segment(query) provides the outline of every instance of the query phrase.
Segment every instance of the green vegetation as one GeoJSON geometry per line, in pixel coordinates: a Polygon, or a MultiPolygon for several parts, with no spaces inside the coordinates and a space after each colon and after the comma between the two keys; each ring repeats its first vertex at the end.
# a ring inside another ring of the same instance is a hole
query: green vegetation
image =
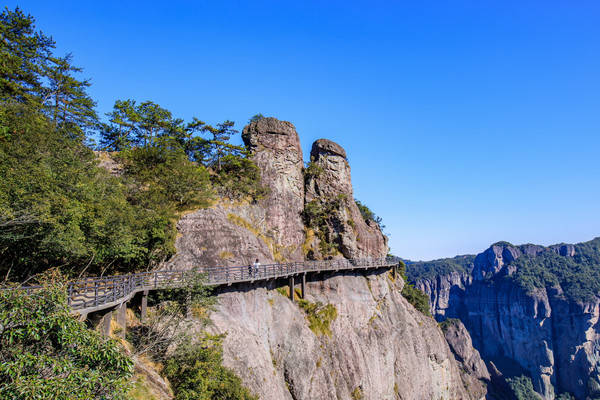
{"type": "Polygon", "coordinates": [[[89,81],[77,78],[82,70],[72,64],[72,56],[54,56],[54,41],[35,29],[34,18],[20,11],[5,9],[0,15],[0,54],[3,60],[0,66],[0,176],[4,178],[0,182],[0,275],[5,280],[22,281],[51,267],[58,266],[69,276],[144,270],[171,256],[174,252],[175,224],[181,212],[208,206],[218,194],[228,199],[254,201],[267,193],[260,183],[260,173],[243,147],[232,145],[228,140],[238,133],[230,120],[212,126],[195,118],[188,122],[174,117],[170,111],[151,101],[117,100],[105,123],[98,120],[94,107],[95,103],[87,93],[89,81]],[[101,149],[109,151],[102,156],[120,164],[119,172],[112,175],[97,166],[97,157],[86,142],[94,133],[99,133],[101,149]]]}
{"type": "Polygon", "coordinates": [[[448,329],[453,326],[457,324],[460,320],[459,320],[455,318],[448,318],[443,321],[439,323],[440,330],[441,328],[443,332],[447,332],[448,329]]]}
{"type": "Polygon", "coordinates": [[[361,387],[359,386],[354,389],[351,394],[352,400],[362,400],[364,397],[361,387]]]}
{"type": "Polygon", "coordinates": [[[306,204],[303,213],[303,218],[306,226],[314,231],[319,240],[319,250],[322,256],[326,256],[335,255],[338,251],[338,244],[334,240],[332,227],[339,224],[339,217],[340,211],[347,201],[346,196],[340,194],[335,199],[325,202],[315,199],[306,204]]]}
{"type": "Polygon", "coordinates": [[[241,379],[230,370],[222,365],[222,349],[221,344],[222,336],[205,335],[198,343],[179,346],[173,356],[166,360],[164,372],[172,385],[176,400],[208,399],[221,400],[251,400],[258,399],[242,386],[241,379]]]}
{"type": "Polygon", "coordinates": [[[65,287],[54,279],[47,282],[42,290],[37,291],[32,295],[26,295],[22,290],[0,290],[0,372],[0,399],[7,399],[122,399],[126,399],[127,383],[133,371],[133,362],[122,353],[117,343],[102,337],[71,316],[69,312],[65,287]]]}
{"type": "Polygon", "coordinates": [[[464,255],[451,258],[422,262],[410,262],[407,266],[407,275],[410,281],[413,282],[426,279],[434,279],[439,276],[447,275],[453,272],[464,273],[470,273],[473,267],[473,262],[476,256],[470,255],[464,255]]]}
{"type": "Polygon", "coordinates": [[[542,398],[535,392],[530,378],[526,376],[522,375],[522,376],[511,378],[507,378],[506,380],[513,392],[517,400],[538,400],[542,398]]]}
{"type": "Polygon", "coordinates": [[[334,305],[330,304],[324,305],[320,302],[312,303],[301,298],[298,302],[299,307],[306,313],[309,324],[309,328],[318,336],[326,335],[330,338],[332,334],[331,327],[331,323],[336,319],[338,314],[337,309],[334,305]]]}
{"type": "Polygon", "coordinates": [[[590,241],[576,244],[574,257],[562,256],[550,250],[545,251],[537,256],[521,256],[511,264],[517,267],[517,272],[507,279],[511,279],[525,290],[531,291],[537,288],[551,287],[560,285],[565,295],[569,300],[585,302],[595,299],[600,291],[600,237],[590,241]]]}
{"type": "Polygon", "coordinates": [[[413,305],[416,309],[422,313],[427,316],[431,316],[429,305],[429,297],[423,292],[412,285],[414,284],[409,283],[406,273],[406,266],[403,261],[399,261],[399,272],[405,282],[401,293],[411,305],[413,305]]]}
{"type": "Polygon", "coordinates": [[[359,201],[360,200],[355,199],[355,202],[365,222],[373,221],[383,229],[386,227],[382,224],[382,220],[381,217],[377,216],[371,209],[364,204],[359,201]]]}

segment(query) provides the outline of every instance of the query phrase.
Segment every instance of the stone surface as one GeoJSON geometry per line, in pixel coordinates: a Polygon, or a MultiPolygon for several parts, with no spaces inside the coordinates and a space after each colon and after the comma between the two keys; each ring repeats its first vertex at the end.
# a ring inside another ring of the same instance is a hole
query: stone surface
{"type": "Polygon", "coordinates": [[[458,363],[462,378],[466,388],[471,395],[476,398],[484,398],[487,393],[487,386],[491,379],[490,375],[484,361],[482,360],[478,351],[473,348],[471,337],[461,321],[457,319],[447,319],[443,325],[442,329],[445,337],[458,363]]]}
{"type": "Polygon", "coordinates": [[[265,223],[268,229],[272,231],[276,242],[286,250],[285,259],[291,261],[303,259],[301,246],[304,241],[304,225],[302,219],[302,212],[304,208],[304,194],[303,157],[298,135],[294,127],[290,122],[282,121],[270,117],[261,119],[252,122],[243,129],[242,136],[244,142],[252,153],[252,159],[260,169],[262,184],[270,189],[270,194],[259,203],[265,210],[265,223]]]}
{"type": "Polygon", "coordinates": [[[455,359],[435,321],[414,309],[400,294],[402,284],[392,282],[387,271],[380,271],[366,275],[352,273],[323,276],[307,283],[308,301],[335,305],[339,314],[331,325],[332,337],[315,335],[309,328],[305,312],[272,287],[248,285],[237,289],[225,289],[218,295],[219,306],[212,316],[215,332],[228,332],[224,343],[224,362],[241,377],[245,385],[263,400],[286,400],[353,399],[352,393],[362,393],[365,399],[381,400],[392,399],[476,399],[466,392],[455,359]]]}
{"type": "MultiPolygon", "coordinates": [[[[380,226],[373,221],[365,222],[354,200],[350,169],[344,149],[336,143],[326,139],[319,139],[313,143],[311,154],[311,161],[319,168],[320,174],[308,176],[306,180],[306,203],[313,201],[324,203],[334,200],[339,201],[340,205],[331,218],[327,235],[330,241],[336,244],[339,254],[346,258],[364,258],[368,257],[379,258],[384,257],[388,254],[387,237],[381,233],[380,226]]],[[[312,248],[318,248],[317,244],[312,248]]]]}

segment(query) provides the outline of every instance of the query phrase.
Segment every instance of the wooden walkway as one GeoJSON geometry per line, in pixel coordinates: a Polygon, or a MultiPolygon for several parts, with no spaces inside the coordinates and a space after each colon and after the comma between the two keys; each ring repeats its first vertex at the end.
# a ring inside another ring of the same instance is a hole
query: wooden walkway
{"type": "MultiPolygon", "coordinates": [[[[194,280],[200,274],[204,275],[205,284],[214,286],[229,285],[236,283],[253,282],[287,277],[290,281],[290,292],[293,296],[294,276],[302,276],[302,295],[304,295],[306,273],[331,272],[346,270],[361,269],[392,268],[398,264],[394,259],[362,259],[348,260],[310,261],[262,265],[256,270],[248,266],[228,266],[201,268],[189,270],[163,270],[131,274],[102,277],[90,277],[68,282],[68,301],[72,310],[78,314],[85,315],[92,312],[114,308],[127,302],[137,293],[155,290],[181,287],[194,280]]],[[[21,288],[30,292],[39,288],[32,286],[21,288]]]]}

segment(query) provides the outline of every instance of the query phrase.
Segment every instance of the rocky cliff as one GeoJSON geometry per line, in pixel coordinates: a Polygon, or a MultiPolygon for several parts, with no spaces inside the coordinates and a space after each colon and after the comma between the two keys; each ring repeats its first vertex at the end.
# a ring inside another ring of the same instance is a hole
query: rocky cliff
{"type": "MultiPolygon", "coordinates": [[[[596,254],[600,244],[597,240],[579,245],[559,245],[547,247],[532,245],[514,246],[506,242],[497,243],[475,257],[467,273],[463,271],[418,277],[415,284],[430,296],[432,312],[440,320],[448,317],[461,319],[473,339],[473,344],[487,362],[492,362],[506,376],[530,375],[535,390],[546,399],[552,399],[560,393],[569,392],[578,399],[597,398],[600,394],[600,354],[599,301],[597,297],[576,297],[598,278],[589,272],[598,270],[597,260],[589,254],[596,254]]],[[[419,268],[419,263],[409,266],[409,272],[419,268]]]]}
{"type": "Polygon", "coordinates": [[[213,315],[216,331],[228,333],[224,344],[225,363],[241,376],[245,384],[263,400],[374,399],[480,399],[485,389],[467,391],[456,361],[435,321],[415,310],[401,295],[402,281],[395,281],[387,270],[365,275],[358,273],[316,276],[307,282],[307,303],[297,305],[276,290],[274,286],[249,285],[241,290],[226,290],[220,293],[218,309],[213,315]],[[335,313],[330,314],[330,330],[318,330],[311,304],[335,308],[335,313]]]}
{"type": "MultiPolygon", "coordinates": [[[[234,370],[249,388],[263,400],[364,399],[479,399],[485,391],[479,390],[470,393],[465,386],[475,382],[459,371],[459,366],[436,322],[415,309],[401,295],[403,280],[397,280],[385,269],[367,274],[351,273],[307,276],[307,298],[292,302],[279,281],[219,288],[217,309],[212,315],[213,331],[227,334],[223,347],[225,364],[234,370]]],[[[243,129],[243,138],[261,172],[262,183],[270,191],[266,197],[254,203],[237,203],[219,202],[210,208],[196,211],[182,217],[178,224],[177,253],[165,266],[172,268],[188,268],[205,265],[245,265],[257,258],[263,263],[282,261],[344,257],[383,257],[388,253],[387,240],[376,222],[363,217],[354,200],[349,165],[344,149],[330,141],[322,139],[315,142],[311,152],[312,163],[305,170],[297,132],[291,123],[263,117],[243,129]]]]}

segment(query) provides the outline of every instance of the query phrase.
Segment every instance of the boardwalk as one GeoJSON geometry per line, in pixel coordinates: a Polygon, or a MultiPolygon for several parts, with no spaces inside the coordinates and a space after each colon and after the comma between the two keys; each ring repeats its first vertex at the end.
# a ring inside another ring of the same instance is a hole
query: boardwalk
{"type": "MultiPolygon", "coordinates": [[[[257,271],[252,270],[247,266],[230,266],[202,268],[191,270],[165,270],[104,277],[90,277],[73,281],[68,283],[68,301],[71,308],[74,312],[84,315],[92,312],[114,308],[129,301],[137,293],[155,290],[180,287],[193,280],[199,273],[205,274],[206,284],[217,286],[248,282],[262,281],[280,278],[289,278],[291,293],[293,293],[294,277],[300,275],[302,295],[304,295],[305,278],[307,273],[361,269],[390,268],[397,265],[397,261],[390,259],[364,259],[344,260],[310,261],[261,265],[257,271]]],[[[38,288],[34,286],[22,288],[30,292],[38,288]]]]}

